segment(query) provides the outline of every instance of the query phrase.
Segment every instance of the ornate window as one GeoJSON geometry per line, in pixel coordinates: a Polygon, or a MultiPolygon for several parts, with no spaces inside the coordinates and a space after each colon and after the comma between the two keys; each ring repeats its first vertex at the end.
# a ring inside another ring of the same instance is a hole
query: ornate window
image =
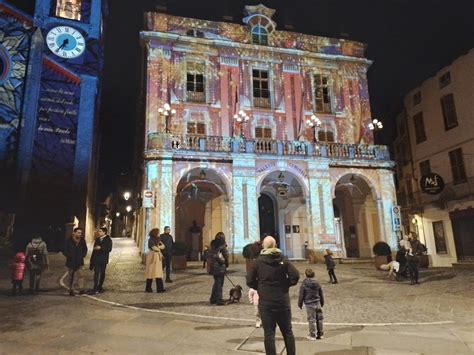
{"type": "Polygon", "coordinates": [[[56,6],[56,10],[55,15],[59,17],[66,18],[80,21],[81,17],[82,0],[57,0],[56,6]]]}
{"type": "Polygon", "coordinates": [[[267,127],[256,127],[255,130],[255,138],[266,139],[271,139],[272,137],[272,129],[267,127]]]}
{"type": "Polygon", "coordinates": [[[253,96],[254,106],[264,108],[270,108],[270,102],[269,79],[269,74],[267,70],[254,69],[252,70],[253,88],[253,96]]]}
{"type": "Polygon", "coordinates": [[[314,77],[314,93],[316,110],[317,112],[330,113],[332,112],[330,92],[329,83],[329,75],[316,74],[314,77]]]}
{"type": "Polygon", "coordinates": [[[264,45],[268,45],[268,32],[266,28],[259,24],[259,25],[254,26],[251,31],[252,37],[252,43],[255,44],[264,45]]]}
{"type": "Polygon", "coordinates": [[[206,102],[204,71],[205,67],[203,63],[188,62],[187,65],[186,82],[187,100],[193,102],[206,102]]]}
{"type": "Polygon", "coordinates": [[[319,130],[317,133],[318,141],[323,142],[334,142],[334,132],[330,130],[319,130]]]}
{"type": "Polygon", "coordinates": [[[187,125],[187,132],[188,134],[197,135],[205,135],[205,124],[200,122],[188,122],[187,125]]]}

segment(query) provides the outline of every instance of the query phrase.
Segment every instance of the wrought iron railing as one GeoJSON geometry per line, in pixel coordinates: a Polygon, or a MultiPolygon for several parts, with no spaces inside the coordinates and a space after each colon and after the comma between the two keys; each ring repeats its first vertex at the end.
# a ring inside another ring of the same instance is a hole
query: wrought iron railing
{"type": "Polygon", "coordinates": [[[193,151],[227,153],[244,153],[274,155],[285,156],[300,156],[342,159],[383,160],[390,160],[389,152],[387,146],[361,144],[327,143],[321,142],[292,141],[265,139],[246,139],[239,137],[206,136],[190,135],[181,135],[161,133],[152,133],[148,135],[147,148],[149,152],[154,151],[193,151]]]}
{"type": "Polygon", "coordinates": [[[187,91],[186,95],[187,99],[187,101],[199,103],[201,103],[205,102],[205,92],[191,91],[187,91]]]}

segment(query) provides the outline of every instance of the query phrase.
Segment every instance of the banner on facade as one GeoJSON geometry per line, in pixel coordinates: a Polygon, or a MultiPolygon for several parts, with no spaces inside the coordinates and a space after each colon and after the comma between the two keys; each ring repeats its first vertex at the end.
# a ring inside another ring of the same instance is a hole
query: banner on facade
{"type": "Polygon", "coordinates": [[[144,190],[143,195],[143,207],[146,208],[154,208],[155,206],[154,195],[153,191],[149,190],[144,190]]]}

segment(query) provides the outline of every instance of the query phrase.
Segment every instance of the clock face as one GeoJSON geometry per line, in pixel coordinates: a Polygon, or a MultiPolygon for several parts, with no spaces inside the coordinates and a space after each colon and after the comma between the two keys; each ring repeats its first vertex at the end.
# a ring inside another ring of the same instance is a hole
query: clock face
{"type": "Polygon", "coordinates": [[[85,48],[85,40],[82,34],[77,30],[71,27],[67,26],[59,26],[51,29],[48,33],[46,39],[48,47],[54,54],[60,57],[65,58],[75,58],[79,56],[84,52],[85,48]]]}

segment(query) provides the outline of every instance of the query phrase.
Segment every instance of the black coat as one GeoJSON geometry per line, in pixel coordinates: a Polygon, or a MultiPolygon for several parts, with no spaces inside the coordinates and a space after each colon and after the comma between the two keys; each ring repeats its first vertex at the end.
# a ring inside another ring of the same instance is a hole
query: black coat
{"type": "Polygon", "coordinates": [[[88,249],[84,238],[81,238],[77,246],[71,237],[66,240],[65,247],[63,253],[66,258],[66,266],[71,269],[76,270],[80,267],[84,265],[84,259],[87,254],[88,249]]]}
{"type": "Polygon", "coordinates": [[[165,245],[165,249],[162,251],[163,255],[167,256],[171,256],[173,252],[174,243],[173,236],[172,238],[171,234],[166,234],[164,233],[159,235],[161,242],[165,245]]]}
{"type": "Polygon", "coordinates": [[[335,263],[331,255],[327,254],[325,255],[324,256],[325,262],[327,269],[327,270],[334,269],[335,269],[335,263]]]}
{"type": "Polygon", "coordinates": [[[209,274],[216,276],[224,276],[229,265],[229,258],[227,249],[225,245],[225,241],[217,240],[215,239],[211,241],[210,250],[208,254],[207,259],[209,263],[209,274]],[[220,251],[221,257],[219,258],[217,257],[220,251]]]}
{"type": "Polygon", "coordinates": [[[98,246],[102,247],[98,250],[93,250],[90,261],[91,265],[103,265],[108,264],[109,258],[109,253],[111,252],[112,248],[112,241],[110,237],[111,236],[106,235],[101,241],[101,238],[97,238],[94,243],[94,247],[98,246]]]}
{"type": "MultiPolygon", "coordinates": [[[[289,302],[289,287],[296,285],[299,279],[299,272],[278,249],[274,249],[271,253],[259,256],[251,266],[247,274],[246,281],[248,286],[258,291],[259,297],[259,301],[278,302],[284,301],[289,302]]],[[[265,253],[265,248],[261,253],[265,253]]]]}
{"type": "Polygon", "coordinates": [[[324,298],[322,289],[319,283],[314,280],[310,278],[306,278],[303,282],[300,288],[298,303],[298,307],[301,308],[303,304],[315,304],[319,302],[323,308],[324,304],[324,298]]]}

